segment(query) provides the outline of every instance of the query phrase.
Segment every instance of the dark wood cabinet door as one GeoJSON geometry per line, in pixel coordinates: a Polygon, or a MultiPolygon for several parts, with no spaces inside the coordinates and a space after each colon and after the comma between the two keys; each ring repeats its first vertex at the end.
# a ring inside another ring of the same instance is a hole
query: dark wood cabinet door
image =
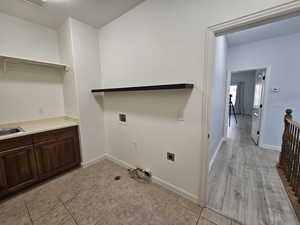
{"type": "Polygon", "coordinates": [[[37,171],[36,162],[34,154],[33,146],[24,146],[26,147],[21,147],[13,149],[0,153],[0,172],[1,170],[0,179],[0,187],[2,186],[3,192],[5,188],[6,192],[14,192],[14,191],[29,185],[37,181],[37,171]]]}
{"type": "Polygon", "coordinates": [[[64,171],[75,166],[79,164],[80,161],[79,156],[79,151],[75,136],[74,136],[63,139],[54,141],[50,141],[38,144],[35,145],[35,149],[38,165],[38,169],[40,178],[46,178],[59,173],[59,172],[64,171]]]}
{"type": "Polygon", "coordinates": [[[7,194],[8,191],[7,186],[6,180],[5,171],[3,160],[0,159],[0,197],[1,197],[6,194],[7,194]]]}

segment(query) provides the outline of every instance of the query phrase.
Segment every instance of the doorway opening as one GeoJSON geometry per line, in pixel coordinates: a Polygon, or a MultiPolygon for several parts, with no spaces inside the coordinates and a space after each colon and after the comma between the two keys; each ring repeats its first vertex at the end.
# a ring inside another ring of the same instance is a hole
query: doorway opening
{"type": "Polygon", "coordinates": [[[244,127],[246,132],[251,138],[255,144],[261,147],[260,142],[263,132],[262,125],[263,109],[264,111],[263,103],[265,98],[264,93],[266,82],[266,76],[268,68],[256,68],[256,69],[237,71],[232,71],[228,72],[227,79],[229,81],[226,95],[230,96],[229,97],[229,101],[225,106],[226,109],[224,117],[228,119],[227,123],[224,123],[224,129],[225,137],[230,137],[230,135],[234,135],[234,130],[244,127]]]}
{"type": "Polygon", "coordinates": [[[216,37],[216,53],[214,59],[214,66],[209,114],[210,119],[209,130],[210,135],[209,142],[209,164],[208,193],[208,207],[212,208],[225,215],[235,219],[246,225],[253,225],[288,224],[295,225],[299,224],[287,195],[282,185],[276,169],[280,149],[283,126],[282,119],[286,108],[300,108],[298,97],[300,93],[299,89],[295,83],[300,81],[298,74],[300,67],[294,58],[300,58],[300,16],[293,16],[265,24],[226,34],[216,37]]]}

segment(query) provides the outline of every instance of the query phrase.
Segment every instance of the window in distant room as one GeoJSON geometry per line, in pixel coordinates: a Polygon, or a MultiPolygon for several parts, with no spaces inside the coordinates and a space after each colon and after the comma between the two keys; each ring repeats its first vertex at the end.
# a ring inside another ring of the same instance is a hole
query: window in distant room
{"type": "Polygon", "coordinates": [[[232,94],[232,100],[231,98],[233,105],[235,105],[236,99],[236,97],[237,85],[230,85],[230,91],[229,92],[231,96],[232,94]]]}

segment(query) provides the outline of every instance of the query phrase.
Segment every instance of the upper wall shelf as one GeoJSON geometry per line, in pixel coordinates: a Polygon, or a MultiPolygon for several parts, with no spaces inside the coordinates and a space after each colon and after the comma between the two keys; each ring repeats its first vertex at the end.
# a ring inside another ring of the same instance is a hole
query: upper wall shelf
{"type": "Polygon", "coordinates": [[[117,92],[121,92],[136,91],[140,91],[157,90],[176,89],[191,89],[195,86],[193,84],[185,83],[181,83],[177,84],[171,84],[159,85],[143,86],[129,87],[111,88],[99,89],[95,89],[91,90],[92,93],[117,92]]]}
{"type": "Polygon", "coordinates": [[[3,64],[3,71],[6,72],[7,68],[6,64],[8,63],[6,62],[19,63],[25,63],[37,65],[49,67],[60,69],[64,71],[68,71],[68,66],[64,64],[53,63],[44,61],[41,61],[29,59],[24,58],[10,57],[11,56],[0,55],[0,59],[2,60],[3,64]]]}

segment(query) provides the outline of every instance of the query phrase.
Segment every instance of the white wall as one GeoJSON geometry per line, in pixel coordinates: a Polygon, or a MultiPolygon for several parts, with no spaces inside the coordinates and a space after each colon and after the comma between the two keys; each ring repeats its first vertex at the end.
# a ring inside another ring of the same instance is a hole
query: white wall
{"type": "Polygon", "coordinates": [[[64,73],[63,80],[64,105],[65,114],[70,117],[79,119],[79,107],[78,103],[77,84],[74,71],[74,64],[72,47],[71,30],[70,19],[67,19],[64,23],[59,29],[58,31],[59,37],[59,41],[61,60],[64,64],[68,65],[69,67],[68,71],[64,73]]]}
{"type": "Polygon", "coordinates": [[[220,147],[224,137],[224,120],[226,95],[226,88],[227,72],[226,67],[227,67],[226,63],[227,53],[227,44],[225,36],[221,36],[216,39],[216,47],[215,62],[213,82],[212,93],[212,98],[211,111],[212,119],[210,122],[210,149],[209,156],[210,166],[211,166],[215,156],[220,147]]]}
{"type": "MultiPolygon", "coordinates": [[[[64,107],[62,83],[62,76],[60,71],[54,69],[33,65],[8,63],[7,73],[3,72],[2,63],[0,67],[0,123],[7,123],[21,121],[41,119],[51,117],[64,116],[64,107]]],[[[26,21],[0,13],[0,27],[2,31],[0,37],[0,54],[57,62],[60,61],[58,50],[57,34],[55,30],[52,30],[39,25],[30,23],[26,21]]]]}
{"type": "Polygon", "coordinates": [[[8,123],[22,121],[35,120],[54,117],[64,116],[64,108],[62,84],[62,76],[58,70],[42,67],[23,64],[9,64],[5,74],[0,66],[0,118],[0,123],[8,123]]]}
{"type": "MultiPolygon", "coordinates": [[[[154,175],[162,179],[193,196],[198,196],[199,190],[205,188],[206,184],[199,182],[200,176],[206,177],[207,171],[200,171],[200,163],[208,160],[200,158],[201,146],[201,107],[202,91],[199,86],[203,72],[205,35],[205,29],[209,26],[261,10],[279,4],[289,2],[285,0],[255,0],[251,1],[221,0],[202,1],[196,0],[185,1],[179,0],[148,0],[103,28],[100,33],[100,47],[103,81],[103,86],[124,86],[141,84],[146,85],[150,84],[180,82],[194,82],[195,87],[190,96],[184,92],[153,92],[129,94],[116,94],[105,97],[105,124],[107,131],[107,151],[114,156],[134,164],[142,162],[144,167],[152,168],[154,175]],[[117,111],[128,111],[128,126],[123,126],[117,122],[117,111]],[[184,104],[185,116],[183,122],[179,122],[174,115],[178,108],[184,104]],[[176,161],[172,163],[166,160],[166,151],[176,152],[176,161]],[[136,143],[139,154],[134,154],[132,143],[136,143]]],[[[205,202],[206,194],[200,197],[201,203],[205,202]]]]}
{"type": "Polygon", "coordinates": [[[60,62],[57,31],[56,31],[37,24],[31,23],[19,18],[0,13],[0,26],[1,30],[0,41],[0,55],[5,55],[38,60],[44,61],[55,62],[60,62]]]}
{"type": "Polygon", "coordinates": [[[73,69],[75,76],[75,83],[78,99],[79,114],[82,160],[85,165],[101,157],[105,154],[104,143],[104,119],[102,99],[95,98],[91,92],[91,89],[101,87],[101,77],[99,51],[98,32],[99,31],[90,26],[70,18],[69,22],[71,34],[73,65],[73,69]]]}
{"type": "Polygon", "coordinates": [[[252,115],[253,104],[254,98],[255,76],[256,71],[242,71],[244,72],[240,72],[232,73],[231,78],[231,83],[232,85],[236,85],[240,82],[243,82],[244,84],[244,97],[241,103],[242,103],[244,107],[244,111],[243,114],[250,115],[252,115]]]}
{"type": "Polygon", "coordinates": [[[263,123],[262,132],[262,146],[269,148],[280,149],[283,124],[283,118],[285,109],[290,108],[294,109],[295,113],[294,114],[296,120],[300,121],[300,102],[299,98],[300,94],[300,90],[299,86],[300,78],[299,74],[300,68],[299,60],[300,54],[300,34],[296,34],[294,35],[286,36],[260,41],[234,47],[228,49],[228,65],[229,69],[234,70],[246,68],[246,69],[265,66],[271,66],[271,74],[269,78],[269,85],[266,91],[266,101],[264,105],[266,116],[263,123]],[[271,89],[275,87],[280,89],[280,93],[272,93],[271,89]]]}

